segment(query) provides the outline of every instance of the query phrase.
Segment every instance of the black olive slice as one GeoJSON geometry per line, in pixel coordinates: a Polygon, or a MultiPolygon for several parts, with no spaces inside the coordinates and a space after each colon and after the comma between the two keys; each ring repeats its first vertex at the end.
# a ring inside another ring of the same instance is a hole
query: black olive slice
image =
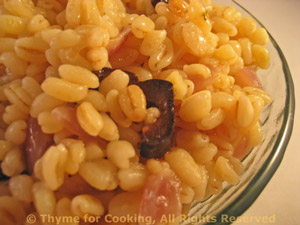
{"type": "MultiPolygon", "coordinates": [[[[118,69],[114,69],[107,67],[105,67],[100,70],[96,71],[91,71],[96,75],[97,75],[98,78],[100,82],[101,82],[115,70],[116,70],[118,69]]],[[[127,71],[121,70],[124,72],[127,74],[128,74],[129,78],[129,84],[134,84],[138,82],[138,78],[137,77],[134,73],[127,71]]]]}
{"type": "Polygon", "coordinates": [[[10,177],[7,177],[7,176],[3,174],[1,167],[0,169],[0,181],[8,180],[10,177]]]}
{"type": "Polygon", "coordinates": [[[163,156],[166,152],[170,150],[172,144],[174,129],[174,99],[172,85],[170,82],[163,80],[156,79],[146,80],[148,81],[138,82],[137,85],[142,89],[145,95],[147,102],[147,107],[157,107],[160,111],[160,115],[154,123],[145,125],[142,130],[142,140],[139,144],[141,156],[145,158],[159,158],[163,156]]]}
{"type": "Polygon", "coordinates": [[[166,0],[151,0],[152,6],[155,7],[157,3],[158,4],[160,2],[168,3],[170,1],[166,0]]]}
{"type": "MultiPolygon", "coordinates": [[[[157,79],[153,79],[139,82],[137,76],[133,73],[122,70],[128,74],[130,79],[129,84],[135,84],[139,86],[143,91],[145,95],[147,103],[147,108],[152,107],[156,107],[160,110],[160,115],[154,123],[150,124],[145,124],[142,130],[142,134],[141,141],[139,144],[140,151],[140,155],[145,158],[158,158],[162,157],[165,153],[169,151],[172,145],[174,129],[174,96],[172,87],[173,87],[172,83],[164,80],[157,79]]],[[[98,76],[100,82],[108,76],[112,72],[116,69],[106,67],[101,70],[92,72],[98,76]]]]}

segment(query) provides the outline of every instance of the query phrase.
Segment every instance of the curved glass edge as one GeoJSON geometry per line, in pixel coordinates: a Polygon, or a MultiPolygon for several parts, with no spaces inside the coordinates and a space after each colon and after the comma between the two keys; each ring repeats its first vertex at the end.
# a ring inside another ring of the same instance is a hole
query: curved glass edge
{"type": "MultiPolygon", "coordinates": [[[[216,215],[216,220],[212,223],[206,223],[206,225],[218,224],[223,225],[232,224],[229,222],[224,222],[221,217],[224,215],[237,219],[237,217],[244,213],[253,203],[257,198],[263,190],[278,168],[282,160],[289,141],[292,133],[294,121],[295,105],[294,86],[292,78],[286,59],[282,51],[277,43],[267,29],[266,29],[272,43],[277,50],[280,57],[282,61],[282,65],[285,76],[286,83],[288,84],[287,88],[286,107],[284,112],[283,123],[274,146],[270,155],[262,167],[243,191],[236,200],[229,205],[226,209],[216,215]]],[[[252,14],[240,4],[234,0],[231,1],[236,5],[252,16],[261,27],[265,28],[263,24],[252,14]]]]}

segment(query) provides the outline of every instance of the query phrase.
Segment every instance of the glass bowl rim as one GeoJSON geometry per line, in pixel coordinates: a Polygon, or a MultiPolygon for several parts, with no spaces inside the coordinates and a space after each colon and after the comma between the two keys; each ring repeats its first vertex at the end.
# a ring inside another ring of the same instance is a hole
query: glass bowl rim
{"type": "MultiPolygon", "coordinates": [[[[235,220],[241,215],[250,207],[260,194],[266,186],[278,168],[284,156],[284,154],[291,136],[293,128],[295,111],[295,103],[294,86],[293,81],[289,67],[286,59],[281,49],[273,37],[264,25],[250,12],[243,6],[235,0],[230,0],[235,4],[251,16],[261,27],[265,28],[269,36],[270,40],[277,52],[282,62],[282,68],[284,73],[284,77],[286,82],[286,106],[284,110],[283,121],[277,138],[275,142],[271,152],[269,156],[262,166],[255,175],[244,190],[240,193],[236,199],[232,202],[223,210],[216,215],[216,221],[220,223],[217,224],[230,224],[232,222],[222,221],[222,216],[225,215],[230,217],[235,220]]],[[[206,224],[216,224],[216,222],[206,224]]]]}

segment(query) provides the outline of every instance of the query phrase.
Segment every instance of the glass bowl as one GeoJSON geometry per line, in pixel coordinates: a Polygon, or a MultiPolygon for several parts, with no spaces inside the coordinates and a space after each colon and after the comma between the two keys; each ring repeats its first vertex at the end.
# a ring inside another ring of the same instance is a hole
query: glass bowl
{"type": "MultiPolygon", "coordinates": [[[[285,58],[280,48],[268,31],[270,43],[266,46],[270,54],[271,63],[268,70],[259,70],[258,75],[263,85],[263,88],[272,96],[272,102],[264,110],[261,117],[263,135],[264,135],[262,143],[258,146],[252,149],[250,153],[243,159],[245,169],[240,178],[240,182],[234,186],[224,184],[224,188],[221,193],[202,202],[197,202],[193,203],[187,217],[191,220],[181,224],[229,224],[246,210],[252,204],[262,191],[277,169],[283,157],[292,132],[295,105],[293,81],[285,58]]],[[[226,5],[234,5],[244,16],[251,17],[256,20],[257,24],[267,30],[254,16],[236,1],[226,0],[219,1],[214,2],[226,5]]]]}

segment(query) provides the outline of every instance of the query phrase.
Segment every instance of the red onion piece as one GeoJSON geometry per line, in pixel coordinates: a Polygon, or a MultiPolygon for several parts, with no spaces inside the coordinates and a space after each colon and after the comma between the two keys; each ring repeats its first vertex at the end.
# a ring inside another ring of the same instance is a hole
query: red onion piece
{"type": "MultiPolygon", "coordinates": [[[[144,188],[142,199],[140,204],[139,215],[141,218],[145,218],[151,216],[154,224],[158,224],[161,220],[163,216],[167,218],[173,217],[174,218],[180,214],[182,209],[182,205],[180,199],[180,184],[179,180],[175,178],[172,174],[167,174],[161,173],[163,174],[155,174],[148,177],[146,184],[144,188]]],[[[141,222],[139,225],[144,225],[147,223],[141,222]]]]}
{"type": "Polygon", "coordinates": [[[244,68],[240,70],[237,74],[234,75],[235,81],[235,83],[241,86],[241,87],[250,86],[258,88],[262,88],[262,85],[260,80],[259,79],[255,70],[249,67],[244,67],[244,68]]]}
{"type": "Polygon", "coordinates": [[[84,131],[79,124],[76,117],[76,108],[75,108],[71,106],[63,105],[65,106],[60,106],[53,109],[51,113],[54,118],[59,121],[63,124],[65,129],[69,131],[71,133],[79,137],[81,140],[86,141],[90,141],[98,143],[101,147],[105,146],[105,141],[99,137],[95,137],[91,136],[84,131]]]}
{"type": "Polygon", "coordinates": [[[123,28],[123,29],[115,38],[111,39],[106,47],[109,55],[110,56],[117,52],[121,47],[124,42],[125,42],[127,38],[129,33],[130,33],[131,29],[129,26],[127,26],[123,28]]]}
{"type": "Polygon", "coordinates": [[[33,169],[36,162],[44,153],[47,149],[53,142],[53,135],[43,133],[41,128],[36,118],[29,117],[28,121],[27,136],[25,144],[25,156],[29,173],[31,174],[33,173],[33,169]]]}

